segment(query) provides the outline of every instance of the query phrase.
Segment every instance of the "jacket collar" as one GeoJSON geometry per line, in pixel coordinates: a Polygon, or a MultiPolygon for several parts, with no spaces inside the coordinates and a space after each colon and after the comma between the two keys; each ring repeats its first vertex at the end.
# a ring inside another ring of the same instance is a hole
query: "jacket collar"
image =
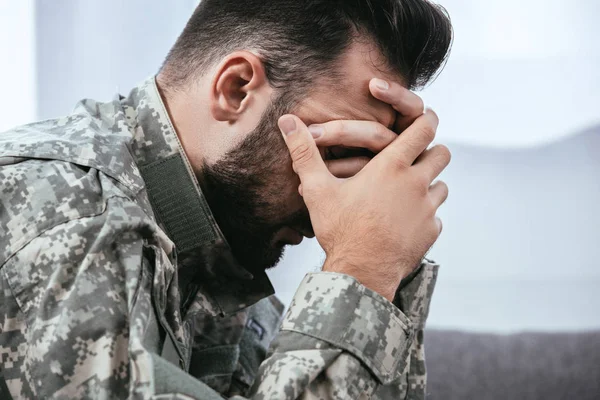
{"type": "Polygon", "coordinates": [[[232,313],[274,293],[273,288],[265,272],[253,275],[234,258],[227,242],[218,226],[203,194],[164,105],[156,84],[156,79],[152,77],[131,91],[128,97],[121,99],[127,123],[134,134],[131,149],[143,179],[157,222],[175,244],[179,267],[180,281],[183,285],[200,278],[220,307],[223,314],[232,313]]]}

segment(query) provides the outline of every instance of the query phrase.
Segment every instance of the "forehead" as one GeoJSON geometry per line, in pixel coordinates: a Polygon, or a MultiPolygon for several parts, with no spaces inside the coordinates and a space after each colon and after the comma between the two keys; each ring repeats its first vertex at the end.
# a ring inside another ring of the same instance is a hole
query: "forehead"
{"type": "Polygon", "coordinates": [[[371,95],[369,88],[369,83],[372,78],[379,78],[402,83],[401,79],[388,71],[380,54],[373,46],[367,43],[358,42],[353,44],[338,62],[338,77],[334,79],[321,79],[306,98],[300,104],[297,114],[306,124],[321,123],[333,120],[345,119],[374,121],[390,127],[396,119],[396,113],[392,106],[378,100],[371,95]]]}

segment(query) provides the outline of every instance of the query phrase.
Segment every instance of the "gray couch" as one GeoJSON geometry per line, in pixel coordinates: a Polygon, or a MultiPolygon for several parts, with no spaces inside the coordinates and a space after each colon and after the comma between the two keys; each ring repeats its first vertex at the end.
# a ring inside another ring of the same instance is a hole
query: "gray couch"
{"type": "Polygon", "coordinates": [[[428,330],[425,335],[427,365],[429,374],[427,399],[439,400],[504,400],[508,399],[527,400],[600,400],[600,332],[572,333],[554,333],[550,334],[526,333],[510,335],[478,334],[452,331],[428,330]]]}

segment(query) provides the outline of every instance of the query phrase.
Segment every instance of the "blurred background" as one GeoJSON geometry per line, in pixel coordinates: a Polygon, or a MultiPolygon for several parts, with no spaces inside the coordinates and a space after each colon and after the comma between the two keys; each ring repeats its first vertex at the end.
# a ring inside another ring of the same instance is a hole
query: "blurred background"
{"type": "MultiPolygon", "coordinates": [[[[600,328],[600,79],[600,0],[440,0],[450,13],[455,27],[454,49],[444,72],[422,95],[442,118],[437,141],[447,144],[453,152],[453,162],[442,178],[449,184],[451,195],[441,212],[445,232],[428,255],[442,265],[428,327],[497,333],[528,331],[582,331],[600,328]]],[[[155,73],[198,1],[105,0],[101,1],[0,0],[0,75],[3,79],[0,100],[0,131],[21,123],[67,114],[81,97],[110,100],[117,91],[126,94],[132,86],[155,73]]],[[[279,296],[288,303],[305,272],[319,268],[324,256],[315,240],[308,240],[300,246],[287,251],[283,264],[271,272],[279,296]]]]}

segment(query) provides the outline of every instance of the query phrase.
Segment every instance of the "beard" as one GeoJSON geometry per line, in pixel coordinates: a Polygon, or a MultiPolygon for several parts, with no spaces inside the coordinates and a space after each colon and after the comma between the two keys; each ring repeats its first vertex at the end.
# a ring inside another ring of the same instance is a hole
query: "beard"
{"type": "Polygon", "coordinates": [[[250,272],[263,271],[276,265],[283,255],[285,243],[276,240],[276,233],[285,227],[298,227],[307,231],[311,230],[310,220],[306,209],[285,212],[288,202],[286,198],[290,191],[290,175],[286,172],[291,170],[291,160],[287,148],[277,125],[277,119],[287,112],[281,99],[273,102],[263,114],[257,127],[234,149],[228,152],[223,158],[212,165],[205,164],[198,179],[211,210],[237,261],[250,272]]]}

